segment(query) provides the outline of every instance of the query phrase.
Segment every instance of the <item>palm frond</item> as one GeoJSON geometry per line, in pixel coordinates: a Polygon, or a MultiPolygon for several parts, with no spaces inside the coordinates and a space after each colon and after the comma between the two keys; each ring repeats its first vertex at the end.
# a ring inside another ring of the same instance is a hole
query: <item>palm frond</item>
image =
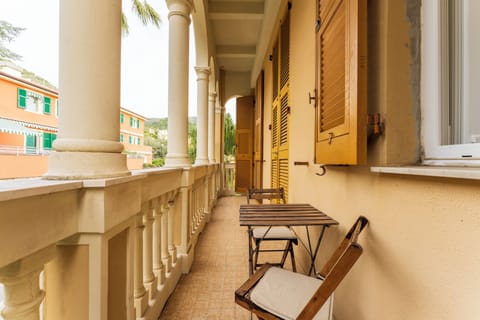
{"type": "Polygon", "coordinates": [[[128,35],[129,33],[129,27],[127,19],[124,13],[122,11],[121,22],[122,35],[128,35]]]}
{"type": "Polygon", "coordinates": [[[161,19],[159,15],[153,7],[148,3],[144,0],[143,2],[139,0],[132,0],[132,9],[133,11],[141,21],[144,25],[148,25],[150,23],[154,24],[156,27],[160,27],[161,19]]]}
{"type": "Polygon", "coordinates": [[[152,7],[151,8],[150,4],[145,1],[144,4],[149,16],[150,22],[156,26],[157,27],[159,27],[161,23],[161,19],[159,15],[156,10],[152,7]]]}

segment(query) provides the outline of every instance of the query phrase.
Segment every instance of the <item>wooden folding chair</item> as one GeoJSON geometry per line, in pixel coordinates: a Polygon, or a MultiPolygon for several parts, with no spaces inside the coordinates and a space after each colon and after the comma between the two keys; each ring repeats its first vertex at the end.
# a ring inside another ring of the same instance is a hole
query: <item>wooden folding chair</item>
{"type": "MultiPolygon", "coordinates": [[[[253,260],[251,268],[253,273],[262,264],[257,262],[260,252],[284,252],[279,263],[269,263],[283,268],[288,254],[290,252],[291,263],[293,271],[296,271],[296,267],[293,246],[293,244],[298,245],[298,240],[296,235],[289,227],[283,226],[278,227],[257,227],[249,229],[250,236],[253,242],[253,260]],[[262,241],[285,241],[285,247],[282,249],[261,249],[260,245],[262,241]]],[[[281,201],[284,205],[286,202],[285,195],[283,187],[281,188],[257,189],[247,189],[247,203],[250,204],[250,200],[256,200],[262,203],[264,199],[272,201],[281,201]]]]}
{"type": "Polygon", "coordinates": [[[270,320],[270,319],[331,320],[333,308],[333,292],[356,262],[362,253],[362,248],[357,242],[358,236],[369,221],[364,217],[360,216],[320,272],[319,279],[310,277],[268,265],[264,265],[245,282],[235,293],[235,302],[255,314],[260,319],[270,320]]]}

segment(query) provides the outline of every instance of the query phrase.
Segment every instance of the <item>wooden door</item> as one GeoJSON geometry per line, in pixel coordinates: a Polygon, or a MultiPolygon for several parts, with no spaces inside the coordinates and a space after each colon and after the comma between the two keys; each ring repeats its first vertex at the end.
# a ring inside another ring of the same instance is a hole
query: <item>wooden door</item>
{"type": "Polygon", "coordinates": [[[254,100],[253,96],[249,96],[245,97],[237,98],[236,103],[236,131],[235,168],[235,191],[243,193],[247,191],[247,189],[252,187],[253,165],[253,138],[254,100]]]}
{"type": "Polygon", "coordinates": [[[256,86],[255,107],[254,120],[255,118],[254,137],[254,155],[253,178],[253,188],[262,188],[263,184],[263,103],[264,93],[263,89],[264,75],[262,70],[258,78],[256,86]]]}

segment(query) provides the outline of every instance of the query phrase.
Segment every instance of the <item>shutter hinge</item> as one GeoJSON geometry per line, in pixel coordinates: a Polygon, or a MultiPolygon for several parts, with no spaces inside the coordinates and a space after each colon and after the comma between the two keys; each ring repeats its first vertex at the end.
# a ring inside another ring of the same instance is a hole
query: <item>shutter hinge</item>
{"type": "Polygon", "coordinates": [[[384,130],[384,123],[381,118],[381,115],[378,113],[374,114],[369,114],[368,117],[368,135],[369,137],[373,136],[377,136],[383,134],[384,130]]]}

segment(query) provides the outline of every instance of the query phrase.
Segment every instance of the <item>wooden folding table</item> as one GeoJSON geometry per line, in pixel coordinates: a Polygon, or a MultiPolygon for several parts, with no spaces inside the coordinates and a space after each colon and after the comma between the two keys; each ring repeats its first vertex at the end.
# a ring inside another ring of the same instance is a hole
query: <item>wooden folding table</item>
{"type": "MultiPolygon", "coordinates": [[[[261,226],[271,227],[276,226],[305,226],[307,237],[307,243],[298,238],[309,254],[311,260],[308,275],[316,274],[315,262],[324,233],[327,227],[338,224],[338,222],[321,211],[309,204],[249,204],[240,206],[240,226],[247,226],[249,237],[249,269],[250,275],[253,274],[253,259],[252,236],[252,227],[261,226]],[[316,243],[312,246],[311,234],[309,228],[311,226],[317,226],[321,227],[316,243]]],[[[269,229],[267,229],[266,235],[269,229]]]]}

